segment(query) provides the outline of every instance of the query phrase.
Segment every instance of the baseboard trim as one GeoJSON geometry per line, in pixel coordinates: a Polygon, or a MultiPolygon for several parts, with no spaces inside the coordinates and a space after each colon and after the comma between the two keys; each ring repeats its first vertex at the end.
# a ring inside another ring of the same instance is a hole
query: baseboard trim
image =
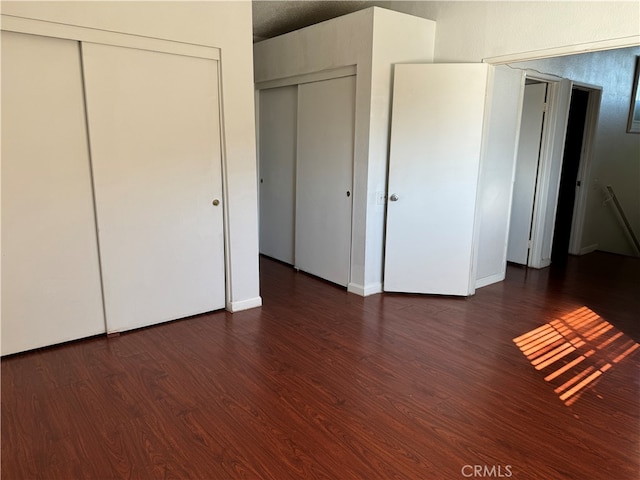
{"type": "Polygon", "coordinates": [[[503,272],[478,279],[476,281],[475,287],[476,289],[480,288],[496,283],[503,281],[505,278],[505,272],[503,272]]]}
{"type": "Polygon", "coordinates": [[[262,298],[259,296],[253,298],[239,301],[231,302],[227,302],[226,310],[232,313],[259,307],[262,306],[262,298]]]}
{"type": "Polygon", "coordinates": [[[598,243],[594,244],[581,248],[579,252],[579,255],[584,255],[590,253],[591,253],[597,250],[599,245],[597,244],[598,243]]]}
{"type": "Polygon", "coordinates": [[[349,283],[347,287],[347,291],[364,297],[376,294],[383,292],[382,283],[378,283],[365,286],[358,284],[353,283],[349,283]]]}

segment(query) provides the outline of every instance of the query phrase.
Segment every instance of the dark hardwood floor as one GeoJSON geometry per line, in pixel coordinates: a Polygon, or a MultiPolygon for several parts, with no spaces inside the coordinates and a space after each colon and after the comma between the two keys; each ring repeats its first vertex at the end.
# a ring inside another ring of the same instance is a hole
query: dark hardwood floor
{"type": "Polygon", "coordinates": [[[443,479],[484,478],[614,480],[639,479],[640,379],[640,260],[598,253],[570,260],[565,268],[536,271],[509,266],[507,281],[478,290],[474,298],[458,298],[387,294],[362,298],[267,259],[261,259],[263,308],[232,314],[218,312],[131,332],[111,339],[99,337],[2,359],[1,465],[3,479],[193,478],[198,479],[443,479]]]}

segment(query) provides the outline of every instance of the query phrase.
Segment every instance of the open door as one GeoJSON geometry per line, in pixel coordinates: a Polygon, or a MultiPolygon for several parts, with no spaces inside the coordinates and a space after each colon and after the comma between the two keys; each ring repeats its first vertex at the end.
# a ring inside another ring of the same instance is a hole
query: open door
{"type": "Polygon", "coordinates": [[[397,292],[466,295],[472,294],[474,290],[473,265],[474,223],[486,93],[489,66],[482,64],[407,64],[395,66],[388,197],[384,290],[397,292]]]}
{"type": "Polygon", "coordinates": [[[527,84],[525,88],[521,121],[521,127],[515,179],[514,184],[507,257],[508,261],[523,265],[528,265],[536,185],[539,162],[544,119],[546,107],[547,84],[539,82],[527,84]]]}
{"type": "Polygon", "coordinates": [[[543,268],[551,265],[551,253],[557,204],[561,170],[570,101],[573,82],[567,79],[549,82],[547,93],[547,105],[545,115],[537,173],[533,211],[531,226],[531,245],[528,256],[527,265],[534,268],[543,268]]]}
{"type": "MultiPolygon", "coordinates": [[[[485,214],[481,206],[480,175],[482,159],[487,148],[485,140],[490,124],[488,106],[492,105],[490,87],[494,67],[484,64],[406,64],[395,66],[388,195],[384,291],[470,296],[475,291],[477,256],[481,216],[485,214]]],[[[505,181],[510,194],[517,129],[513,129],[513,137],[505,181]]],[[[510,84],[520,92],[522,85],[521,75],[513,75],[510,84]]],[[[508,222],[508,207],[503,216],[503,243],[506,243],[506,226],[508,222]]],[[[519,94],[514,95],[513,108],[518,110],[519,94]]],[[[504,263],[504,245],[501,245],[499,260],[504,263]]],[[[504,202],[508,205],[510,195],[506,194],[504,202]]]]}

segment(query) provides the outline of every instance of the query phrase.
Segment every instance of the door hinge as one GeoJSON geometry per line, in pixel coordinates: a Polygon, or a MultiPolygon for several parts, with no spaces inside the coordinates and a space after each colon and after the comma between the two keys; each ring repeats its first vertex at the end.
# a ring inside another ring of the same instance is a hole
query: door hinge
{"type": "Polygon", "coordinates": [[[545,113],[547,112],[547,109],[548,103],[544,102],[542,108],[542,112],[545,113]]]}

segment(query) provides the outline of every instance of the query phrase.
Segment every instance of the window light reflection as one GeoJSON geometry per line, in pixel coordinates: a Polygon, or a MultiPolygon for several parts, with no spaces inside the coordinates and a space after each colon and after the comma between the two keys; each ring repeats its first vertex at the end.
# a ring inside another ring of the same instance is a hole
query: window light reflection
{"type": "Polygon", "coordinates": [[[602,377],[605,372],[638,349],[640,345],[587,307],[583,306],[563,316],[518,337],[512,340],[536,369],[547,374],[544,379],[554,385],[554,391],[567,406],[573,404],[588,388],[592,388],[602,377]]]}

